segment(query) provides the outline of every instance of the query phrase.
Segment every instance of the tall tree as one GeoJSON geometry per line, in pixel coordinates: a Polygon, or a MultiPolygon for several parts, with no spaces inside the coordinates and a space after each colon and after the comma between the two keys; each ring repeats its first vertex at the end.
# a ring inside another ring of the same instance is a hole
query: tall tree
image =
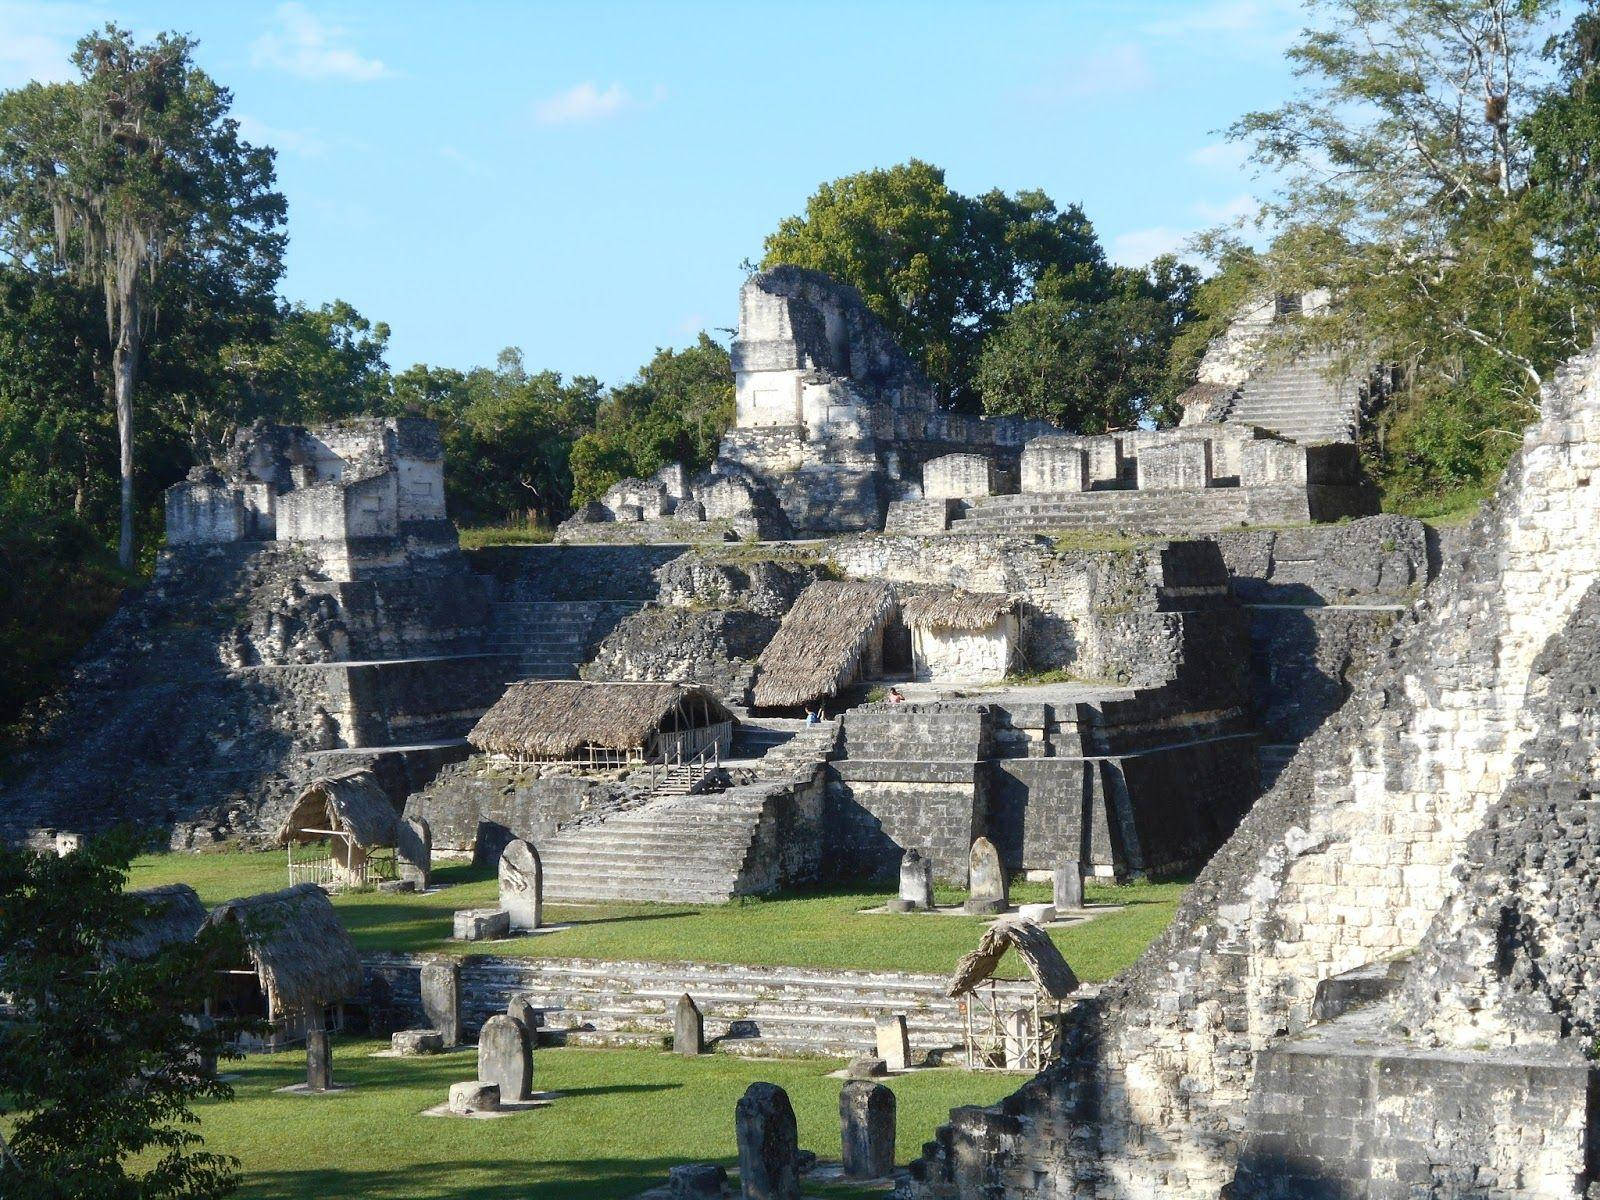
{"type": "Polygon", "coordinates": [[[971,198],[948,188],[942,169],[916,159],[890,168],[866,171],[824,184],[808,199],[803,214],[785,219],[765,241],[763,265],[793,264],[820,270],[854,287],[926,372],[947,401],[975,409],[978,397],[973,378],[981,345],[1012,307],[1031,298],[1040,280],[1098,274],[1105,258],[1089,220],[1076,204],[1060,211],[1046,194],[1035,189],[1008,195],[996,190],[971,198]]]}
{"type": "Polygon", "coordinates": [[[1300,337],[1358,348],[1357,355],[1407,365],[1410,384],[1376,428],[1372,461],[1407,491],[1426,492],[1481,485],[1498,470],[1537,403],[1538,386],[1549,367],[1587,340],[1589,317],[1570,306],[1539,269],[1539,228],[1527,202],[1530,158],[1525,120],[1543,96],[1549,73],[1540,55],[1559,4],[1553,0],[1311,0],[1308,27],[1288,55],[1305,86],[1301,94],[1275,110],[1247,114],[1231,132],[1253,145],[1254,160],[1283,181],[1259,216],[1277,234],[1261,265],[1266,285],[1294,293],[1328,287],[1336,301],[1324,316],[1300,326],[1300,337]]]}
{"type": "Polygon", "coordinates": [[[181,279],[216,305],[266,304],[282,270],[284,198],[276,191],[272,151],[243,143],[230,113],[232,96],[192,63],[193,41],[168,33],[141,47],[125,29],[109,27],[80,41],[72,58],[81,80],[57,85],[32,84],[0,96],[0,249],[35,270],[67,272],[101,289],[111,356],[110,389],[117,417],[120,494],[119,562],[130,567],[134,552],[134,428],[136,387],[147,339],[161,316],[162,301],[181,279]]]}
{"type": "Polygon", "coordinates": [[[17,1016],[0,1039],[0,1105],[8,1132],[0,1142],[0,1194],[11,1200],[212,1200],[236,1189],[235,1161],[202,1149],[192,1105],[200,1098],[228,1098],[232,1090],[206,1067],[231,1031],[196,1020],[224,956],[238,949],[227,930],[214,930],[135,960],[122,948],[150,913],[147,902],[123,890],[136,839],[129,833],[106,836],[65,857],[0,846],[0,992],[8,995],[17,1016]]]}

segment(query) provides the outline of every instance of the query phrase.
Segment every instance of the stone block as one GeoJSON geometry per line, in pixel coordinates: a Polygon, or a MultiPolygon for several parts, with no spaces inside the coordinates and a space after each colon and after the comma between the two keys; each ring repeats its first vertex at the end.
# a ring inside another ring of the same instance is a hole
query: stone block
{"type": "Polygon", "coordinates": [[[1136,463],[1136,477],[1138,490],[1145,491],[1193,490],[1212,486],[1212,448],[1209,441],[1186,439],[1169,443],[1146,446],[1140,450],[1136,463]]]}
{"type": "Polygon", "coordinates": [[[742,1200],[800,1200],[800,1163],[796,1119],[785,1089],[769,1083],[758,1082],[750,1085],[736,1105],[735,1126],[742,1200]]]}
{"type": "Polygon", "coordinates": [[[888,1071],[895,1072],[908,1070],[910,1059],[910,1049],[906,1015],[902,1014],[887,1014],[875,1018],[875,1034],[877,1057],[883,1060],[888,1071]]]}
{"type": "Polygon", "coordinates": [[[431,1027],[441,1033],[445,1047],[459,1045],[462,1039],[462,999],[459,961],[451,958],[429,960],[422,964],[419,975],[420,997],[422,1010],[431,1027]]]}
{"type": "Polygon", "coordinates": [[[454,911],[453,936],[454,940],[471,941],[492,940],[508,937],[510,930],[510,916],[504,909],[468,909],[454,911]]]}
{"type": "Polygon", "coordinates": [[[312,1018],[316,1024],[307,1030],[306,1043],[307,1074],[306,1083],[308,1089],[314,1091],[327,1091],[333,1087],[331,1047],[327,1030],[320,1027],[321,1013],[312,1018]]]}
{"type": "Polygon", "coordinates": [[[504,1014],[495,1014],[486,1020],[479,1035],[478,1056],[478,1078],[481,1082],[498,1085],[500,1098],[504,1102],[521,1102],[531,1098],[534,1066],[531,1035],[522,1023],[504,1014]]]}
{"type": "Polygon", "coordinates": [[[82,841],[81,834],[69,832],[57,832],[54,836],[54,849],[57,857],[65,857],[81,848],[82,841]]]}
{"type": "Polygon", "coordinates": [[[704,1053],[705,1045],[703,1015],[691,997],[685,993],[677,1001],[674,1013],[673,1051],[681,1055],[696,1056],[704,1053]]]}
{"type": "Polygon", "coordinates": [[[396,846],[397,871],[400,882],[410,882],[416,892],[424,891],[430,886],[432,839],[431,829],[426,820],[419,818],[407,818],[398,824],[396,846]]]}
{"type": "Polygon", "coordinates": [[[1085,491],[1090,483],[1088,456],[1080,439],[1045,437],[1032,440],[1024,446],[1021,456],[1021,491],[1026,494],[1038,494],[1085,491]]]}
{"type": "Polygon", "coordinates": [[[957,453],[930,459],[923,464],[923,492],[926,500],[973,498],[995,494],[1000,486],[1000,474],[994,461],[985,455],[957,453]]]}
{"type": "Polygon", "coordinates": [[[914,848],[906,851],[901,861],[899,891],[896,901],[892,901],[890,907],[896,911],[925,911],[933,907],[933,865],[931,860],[914,848]]]}
{"type": "Polygon", "coordinates": [[[843,1170],[846,1177],[863,1180],[887,1178],[893,1174],[895,1155],[896,1118],[896,1099],[894,1093],[884,1085],[863,1080],[845,1083],[840,1096],[841,1139],[843,1170]]]}
{"type": "Polygon", "coordinates": [[[500,1107],[500,1091],[497,1085],[481,1081],[454,1082],[450,1087],[448,1105],[452,1113],[465,1116],[475,1113],[497,1111],[500,1107]]]}
{"type": "Polygon", "coordinates": [[[874,1056],[861,1056],[851,1060],[847,1067],[847,1076],[852,1079],[870,1079],[882,1077],[888,1074],[888,1067],[884,1059],[874,1056]]]}
{"type": "Polygon", "coordinates": [[[1053,893],[1053,907],[1059,912],[1076,910],[1083,908],[1083,881],[1081,863],[1077,860],[1061,860],[1052,871],[1053,893]]]}
{"type": "Polygon", "coordinates": [[[1266,486],[1276,484],[1293,484],[1304,485],[1307,481],[1307,449],[1294,443],[1263,438],[1246,442],[1242,446],[1240,460],[1240,485],[1244,487],[1266,486]]]}
{"type": "Polygon", "coordinates": [[[1002,913],[1009,910],[1008,879],[997,849],[987,838],[980,837],[972,843],[969,856],[968,887],[969,896],[964,906],[966,913],[982,915],[1002,913]]]}
{"type": "Polygon", "coordinates": [[[1043,925],[1048,925],[1056,919],[1056,910],[1053,904],[1045,903],[1021,904],[1018,908],[1018,914],[1024,919],[1043,925]]]}
{"type": "Polygon", "coordinates": [[[499,906],[507,914],[508,928],[515,932],[538,930],[542,924],[543,881],[541,860],[535,847],[524,839],[514,839],[503,850],[498,867],[499,906]]]}
{"type": "Polygon", "coordinates": [[[395,1031],[391,1036],[391,1047],[392,1051],[403,1056],[416,1056],[437,1054],[442,1052],[445,1043],[443,1034],[433,1028],[395,1031]]]}
{"type": "Polygon", "coordinates": [[[678,1165],[668,1170],[668,1196],[673,1200],[721,1200],[726,1194],[728,1179],[726,1168],[719,1164],[708,1163],[678,1165]]]}

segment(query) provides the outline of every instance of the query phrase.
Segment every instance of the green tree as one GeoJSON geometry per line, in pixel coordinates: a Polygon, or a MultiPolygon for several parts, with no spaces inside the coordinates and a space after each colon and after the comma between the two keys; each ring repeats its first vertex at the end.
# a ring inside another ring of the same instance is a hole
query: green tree
{"type": "Polygon", "coordinates": [[[910,355],[919,362],[946,401],[975,409],[978,400],[974,379],[980,347],[1013,307],[1031,298],[1042,279],[1093,276],[1104,266],[1104,255],[1088,219],[1076,204],[1060,211],[1046,194],[1035,189],[1008,195],[996,190],[974,198],[950,190],[941,169],[916,159],[890,168],[866,171],[823,184],[807,201],[803,215],[786,218],[765,242],[762,266],[792,264],[819,270],[855,287],[910,355]]]}
{"type": "Polygon", "coordinates": [[[1327,287],[1336,301],[1325,315],[1299,324],[1295,337],[1345,347],[1351,356],[1406,365],[1409,384],[1369,431],[1369,461],[1392,492],[1417,497],[1482,486],[1498,472],[1536,408],[1539,384],[1551,366],[1586,342],[1592,317],[1540,269],[1539,222],[1528,197],[1530,150],[1525,119],[1540,102],[1547,73],[1539,58],[1555,0],[1314,0],[1310,26],[1288,54],[1306,86],[1299,96],[1275,110],[1245,115],[1231,132],[1252,144],[1256,163],[1282,177],[1282,190],[1262,208],[1261,221],[1278,232],[1261,265],[1261,280],[1275,290],[1297,293],[1327,287]]]}
{"type": "Polygon", "coordinates": [[[596,499],[617,480],[627,477],[647,477],[671,462],[682,462],[689,471],[703,468],[713,462],[722,433],[733,423],[734,387],[730,356],[727,350],[702,331],[695,345],[682,350],[660,349],[631,382],[612,389],[595,414],[593,430],[576,440],[571,453],[572,501],[579,504],[596,499]]]}
{"type": "Polygon", "coordinates": [[[214,307],[266,304],[281,272],[283,197],[274,190],[273,152],[244,144],[229,113],[232,96],[192,63],[193,41],[167,33],[140,47],[126,30],[109,27],[80,41],[73,57],[81,81],[54,85],[31,84],[0,96],[0,245],[14,261],[43,272],[65,271],[102,291],[111,359],[109,386],[118,421],[120,499],[119,562],[131,567],[134,551],[134,393],[145,345],[172,291],[201,296],[214,307]]]}
{"type": "Polygon", "coordinates": [[[1145,416],[1166,424],[1176,417],[1161,400],[1170,345],[1190,318],[1190,304],[1199,273],[1168,255],[1142,270],[1117,267],[1101,273],[1086,286],[1058,286],[1049,278],[1039,288],[1037,297],[1010,310],[982,346],[975,379],[986,412],[1045,420],[1072,431],[1092,434],[1135,427],[1145,416]]]}
{"type": "Polygon", "coordinates": [[[9,996],[18,1016],[0,1039],[0,1110],[9,1132],[0,1145],[0,1192],[10,1200],[212,1200],[236,1189],[235,1161],[202,1149],[192,1105],[197,1098],[230,1098],[232,1090],[201,1064],[220,1050],[226,1031],[196,1020],[228,945],[226,932],[211,931],[138,962],[118,953],[118,944],[132,934],[149,905],[122,889],[137,839],[121,832],[101,838],[65,857],[0,847],[0,990],[9,996]]]}
{"type": "Polygon", "coordinates": [[[568,381],[554,371],[529,373],[519,350],[502,350],[494,368],[479,368],[465,373],[418,364],[395,377],[391,404],[399,410],[430,416],[440,422],[446,455],[446,479],[451,515],[465,525],[520,520],[549,525],[563,517],[570,507],[573,487],[570,461],[575,441],[593,425],[602,390],[597,380],[583,375],[568,381]]]}
{"type": "Polygon", "coordinates": [[[391,328],[384,322],[371,322],[346,301],[339,300],[313,308],[298,303],[283,306],[264,339],[230,342],[222,350],[221,374],[237,389],[237,410],[215,414],[220,418],[269,419],[295,423],[311,423],[382,412],[390,402],[391,380],[385,357],[391,328]]]}

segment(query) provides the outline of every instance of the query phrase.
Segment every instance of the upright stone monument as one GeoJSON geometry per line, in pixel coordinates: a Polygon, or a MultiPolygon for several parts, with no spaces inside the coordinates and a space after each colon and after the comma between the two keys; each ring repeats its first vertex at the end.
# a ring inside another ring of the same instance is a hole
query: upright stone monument
{"type": "Polygon", "coordinates": [[[1036,1040],[1031,1012],[1024,1008],[1018,1008],[1005,1014],[1003,1040],[1006,1069],[1019,1070],[1038,1069],[1036,1040]]]}
{"type": "Polygon", "coordinates": [[[327,1031],[321,1024],[321,1013],[313,1017],[313,1025],[307,1029],[306,1049],[307,1053],[307,1070],[306,1085],[309,1090],[318,1092],[329,1091],[333,1086],[330,1042],[327,1031]]]}
{"type": "Polygon", "coordinates": [[[513,995],[508,1003],[507,1014],[522,1025],[529,1032],[530,1044],[537,1045],[537,1031],[544,1026],[544,1015],[546,1006],[540,1003],[540,998],[534,993],[520,992],[513,995]]]}
{"type": "Polygon", "coordinates": [[[495,1014],[486,1020],[479,1035],[477,1080],[481,1082],[499,1085],[501,1102],[522,1102],[532,1098],[533,1058],[529,1034],[522,1024],[505,1014],[495,1014]]]}
{"type": "Polygon", "coordinates": [[[509,927],[512,932],[536,930],[541,927],[543,891],[542,864],[536,849],[527,840],[515,839],[507,845],[501,855],[498,868],[499,890],[499,907],[509,915],[509,927]]]}
{"type": "Polygon", "coordinates": [[[704,1028],[703,1015],[689,994],[683,994],[676,1003],[674,1018],[673,1051],[681,1055],[694,1056],[704,1053],[704,1028]]]}
{"type": "Polygon", "coordinates": [[[890,902],[888,908],[897,912],[928,911],[933,905],[932,878],[932,861],[913,848],[906,851],[902,859],[898,897],[890,902]]]}
{"type": "Polygon", "coordinates": [[[968,898],[963,909],[969,914],[988,915],[1003,913],[1009,910],[1008,881],[996,847],[986,837],[980,837],[972,843],[969,861],[968,898]]]}
{"type": "Polygon", "coordinates": [[[847,1177],[861,1180],[886,1178],[892,1175],[894,1167],[896,1127],[896,1097],[888,1087],[865,1080],[855,1080],[845,1084],[841,1092],[840,1111],[843,1170],[847,1177]]]}
{"type": "Polygon", "coordinates": [[[460,962],[452,958],[436,958],[423,963],[420,972],[420,995],[422,1009],[430,1027],[440,1032],[446,1047],[459,1045],[462,1037],[460,962]]]}
{"type": "Polygon", "coordinates": [[[909,1067],[910,1051],[906,1016],[902,1014],[886,1014],[875,1019],[877,1057],[883,1060],[889,1072],[904,1072],[909,1067]]]}
{"type": "Polygon", "coordinates": [[[398,878],[403,882],[410,882],[416,892],[426,891],[431,882],[431,859],[432,841],[431,830],[426,820],[418,818],[407,818],[401,822],[397,830],[396,853],[398,878]]]}
{"type": "Polygon", "coordinates": [[[1081,864],[1078,860],[1060,860],[1053,870],[1053,904],[1058,913],[1083,908],[1083,882],[1081,864]]]}
{"type": "Polygon", "coordinates": [[[801,1200],[797,1124],[791,1103],[784,1089],[769,1083],[752,1083],[736,1106],[735,1118],[739,1170],[742,1200],[801,1200]]]}

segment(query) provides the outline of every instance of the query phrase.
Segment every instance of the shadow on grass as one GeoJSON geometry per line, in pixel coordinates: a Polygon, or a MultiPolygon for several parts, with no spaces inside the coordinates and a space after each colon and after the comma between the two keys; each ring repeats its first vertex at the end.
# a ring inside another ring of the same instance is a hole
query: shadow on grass
{"type": "Polygon", "coordinates": [[[388,1168],[359,1164],[346,1169],[281,1170],[249,1173],[240,1192],[254,1200],[323,1200],[327,1197],[403,1198],[407,1200],[601,1200],[631,1196],[649,1187],[665,1183],[669,1169],[683,1160],[663,1158],[636,1160],[599,1159],[507,1164],[503,1178],[494,1182],[476,1182],[463,1186],[462,1179],[484,1169],[481,1159],[388,1168]]]}
{"type": "Polygon", "coordinates": [[[560,1087],[559,1091],[563,1097],[569,1097],[681,1090],[685,1085],[681,1083],[637,1083],[587,1087],[560,1087]]]}

